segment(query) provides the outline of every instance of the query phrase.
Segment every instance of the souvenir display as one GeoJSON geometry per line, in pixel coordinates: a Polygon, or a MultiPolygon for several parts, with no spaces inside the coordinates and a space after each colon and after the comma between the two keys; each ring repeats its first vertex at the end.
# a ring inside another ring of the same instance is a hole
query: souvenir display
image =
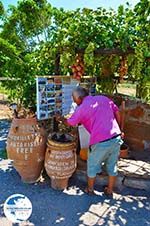
{"type": "Polygon", "coordinates": [[[57,113],[64,115],[66,115],[70,112],[70,108],[73,101],[72,98],[72,91],[75,87],[79,85],[84,86],[84,87],[89,89],[90,96],[91,95],[95,95],[96,91],[96,82],[95,78],[91,78],[89,77],[83,78],[80,82],[76,79],[73,78],[69,76],[46,76],[44,77],[37,77],[36,80],[37,100],[37,117],[40,121],[41,120],[47,119],[52,117],[57,113]]]}

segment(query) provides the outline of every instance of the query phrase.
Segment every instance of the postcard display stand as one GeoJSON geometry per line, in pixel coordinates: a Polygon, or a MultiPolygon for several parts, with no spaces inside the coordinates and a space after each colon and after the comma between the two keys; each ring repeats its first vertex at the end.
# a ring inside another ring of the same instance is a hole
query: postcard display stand
{"type": "Polygon", "coordinates": [[[67,115],[70,111],[70,109],[72,102],[72,90],[77,86],[80,84],[85,87],[89,89],[91,95],[95,95],[96,91],[96,83],[95,78],[82,78],[81,83],[77,80],[73,79],[69,76],[45,76],[43,77],[37,77],[36,80],[37,101],[37,116],[38,120],[42,120],[51,118],[56,114],[54,113],[59,113],[63,115],[67,115]]]}

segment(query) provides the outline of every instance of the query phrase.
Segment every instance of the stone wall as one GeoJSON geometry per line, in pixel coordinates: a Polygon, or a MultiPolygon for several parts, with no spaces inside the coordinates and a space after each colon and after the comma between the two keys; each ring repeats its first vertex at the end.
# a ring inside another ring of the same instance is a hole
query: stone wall
{"type": "Polygon", "coordinates": [[[115,94],[113,97],[115,103],[120,107],[124,121],[125,143],[126,142],[129,146],[130,150],[139,151],[143,151],[146,149],[150,150],[150,105],[142,102],[141,100],[137,99],[124,95],[115,94]],[[125,101],[125,108],[126,109],[122,110],[122,104],[121,106],[122,101],[125,101]]]}

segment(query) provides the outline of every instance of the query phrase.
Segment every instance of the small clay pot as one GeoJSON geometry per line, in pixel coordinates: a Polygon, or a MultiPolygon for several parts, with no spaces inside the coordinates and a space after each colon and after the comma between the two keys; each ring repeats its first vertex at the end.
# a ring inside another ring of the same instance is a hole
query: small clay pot
{"type": "Polygon", "coordinates": [[[128,158],[128,154],[130,154],[128,152],[129,148],[127,144],[123,143],[120,148],[120,151],[119,158],[128,158]]]}
{"type": "Polygon", "coordinates": [[[88,148],[82,148],[80,151],[80,158],[85,161],[87,161],[88,155],[88,148]]]}

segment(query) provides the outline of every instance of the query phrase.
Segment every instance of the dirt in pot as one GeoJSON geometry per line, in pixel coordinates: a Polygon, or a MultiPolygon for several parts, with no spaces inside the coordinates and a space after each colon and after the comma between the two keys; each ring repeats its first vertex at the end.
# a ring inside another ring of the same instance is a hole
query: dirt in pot
{"type": "Polygon", "coordinates": [[[63,134],[65,133],[61,134],[56,133],[52,135],[51,139],[54,141],[64,143],[68,143],[73,141],[73,140],[72,136],[71,136],[67,134],[63,134]]]}

